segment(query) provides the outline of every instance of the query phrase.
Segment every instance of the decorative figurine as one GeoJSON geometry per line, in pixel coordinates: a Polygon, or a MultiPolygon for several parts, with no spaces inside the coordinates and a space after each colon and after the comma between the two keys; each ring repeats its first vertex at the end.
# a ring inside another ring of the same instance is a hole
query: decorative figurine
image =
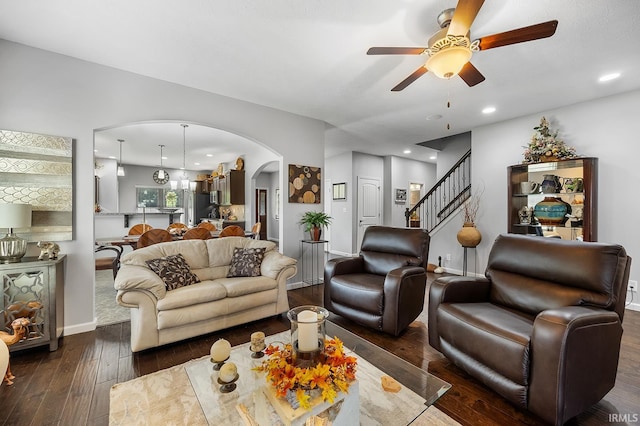
{"type": "Polygon", "coordinates": [[[49,260],[57,259],[60,249],[59,245],[53,242],[41,241],[36,244],[41,250],[38,260],[46,260],[45,257],[49,260]]]}
{"type": "MultiPolygon", "coordinates": [[[[4,331],[0,331],[0,339],[5,343],[7,347],[19,342],[25,338],[28,332],[28,327],[31,323],[30,319],[24,318],[19,318],[12,321],[11,326],[13,330],[13,334],[10,334],[4,331]]],[[[7,385],[12,385],[15,377],[11,372],[10,363],[8,363],[6,372],[0,380],[6,381],[7,385]]]]}

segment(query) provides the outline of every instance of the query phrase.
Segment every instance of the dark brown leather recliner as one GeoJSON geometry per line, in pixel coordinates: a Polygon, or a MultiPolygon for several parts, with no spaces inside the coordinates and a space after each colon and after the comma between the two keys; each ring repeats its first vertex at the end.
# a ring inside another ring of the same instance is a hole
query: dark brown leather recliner
{"type": "Polygon", "coordinates": [[[426,284],[426,265],[430,239],[426,230],[373,226],[369,226],[364,234],[359,257],[331,259],[325,266],[324,279],[324,305],[328,310],[361,324],[397,336],[423,311],[426,284]]]}
{"type": "Polygon", "coordinates": [[[429,297],[429,343],[457,365],[514,404],[530,411],[547,421],[559,425],[601,400],[615,384],[622,331],[626,286],[632,261],[621,245],[590,243],[508,234],[497,237],[489,256],[485,278],[455,277],[441,277],[431,285],[429,297]]]}

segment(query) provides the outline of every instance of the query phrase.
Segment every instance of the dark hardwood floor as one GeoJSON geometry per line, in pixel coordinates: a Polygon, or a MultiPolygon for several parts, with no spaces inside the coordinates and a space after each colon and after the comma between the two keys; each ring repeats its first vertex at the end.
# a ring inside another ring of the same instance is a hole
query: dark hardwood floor
{"type": "MultiPolygon", "coordinates": [[[[11,354],[12,370],[16,377],[14,386],[0,386],[0,423],[6,425],[108,425],[109,391],[112,385],[179,364],[208,354],[212,343],[219,338],[225,338],[234,345],[246,342],[253,331],[262,329],[267,335],[289,329],[288,321],[284,316],[255,322],[155,349],[132,354],[129,347],[129,322],[100,327],[96,331],[64,337],[57,352],[48,352],[47,348],[27,350],[11,354]]],[[[420,318],[423,322],[415,321],[404,334],[396,338],[361,327],[333,314],[331,320],[381,347],[451,383],[453,387],[434,405],[464,425],[511,425],[518,424],[537,425],[543,422],[530,414],[516,408],[448,362],[445,358],[428,345],[425,310],[420,318]]],[[[616,424],[610,414],[634,415],[640,412],[640,312],[627,311],[624,320],[624,331],[616,386],[602,401],[568,423],[579,425],[616,424]]],[[[290,305],[322,304],[322,286],[294,290],[289,292],[290,305]]]]}

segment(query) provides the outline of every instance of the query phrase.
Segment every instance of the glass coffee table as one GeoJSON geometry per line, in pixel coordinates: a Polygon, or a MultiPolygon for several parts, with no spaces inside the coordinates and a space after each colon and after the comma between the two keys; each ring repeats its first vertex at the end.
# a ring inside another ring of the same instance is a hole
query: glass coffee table
{"type": "MultiPolygon", "coordinates": [[[[450,384],[409,363],[360,337],[328,321],[326,325],[326,334],[330,337],[336,336],[343,341],[345,348],[352,351],[359,360],[356,375],[358,384],[354,393],[359,393],[360,417],[360,424],[410,424],[450,388],[450,384]],[[403,386],[399,393],[384,392],[379,380],[382,375],[390,375],[403,386]]],[[[253,370],[267,358],[256,359],[252,358],[248,343],[233,347],[229,362],[234,362],[238,368],[239,377],[234,392],[222,393],[217,379],[218,375],[208,357],[186,364],[185,369],[208,424],[213,425],[244,425],[237,407],[244,407],[259,425],[274,425],[283,424],[273,408],[267,401],[263,389],[266,384],[264,373],[253,370]]],[[[287,331],[266,337],[266,343],[290,343],[290,331],[287,331]]],[[[337,421],[333,426],[340,426],[337,421]]]]}

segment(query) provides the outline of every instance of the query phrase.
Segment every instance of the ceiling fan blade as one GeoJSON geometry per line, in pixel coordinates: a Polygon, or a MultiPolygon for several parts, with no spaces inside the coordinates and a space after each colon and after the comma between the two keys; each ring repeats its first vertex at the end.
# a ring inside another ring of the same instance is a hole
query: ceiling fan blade
{"type": "Polygon", "coordinates": [[[488,36],[479,39],[479,49],[484,50],[529,41],[545,38],[552,36],[555,32],[558,24],[558,20],[554,20],[542,23],[509,31],[488,36]]]}
{"type": "Polygon", "coordinates": [[[419,55],[425,52],[426,48],[422,47],[372,47],[367,51],[367,55],[388,55],[392,54],[415,55],[419,55]]]}
{"type": "Polygon", "coordinates": [[[484,0],[459,0],[452,19],[448,28],[447,35],[460,36],[465,36],[469,31],[471,26],[484,2],[484,0]]]}
{"type": "Polygon", "coordinates": [[[410,75],[405,79],[393,88],[392,87],[391,91],[401,91],[420,77],[428,71],[424,66],[422,66],[419,68],[410,75]]]}
{"type": "Polygon", "coordinates": [[[486,79],[477,69],[471,62],[467,62],[462,69],[458,74],[469,87],[472,87],[484,81],[486,79]]]}

